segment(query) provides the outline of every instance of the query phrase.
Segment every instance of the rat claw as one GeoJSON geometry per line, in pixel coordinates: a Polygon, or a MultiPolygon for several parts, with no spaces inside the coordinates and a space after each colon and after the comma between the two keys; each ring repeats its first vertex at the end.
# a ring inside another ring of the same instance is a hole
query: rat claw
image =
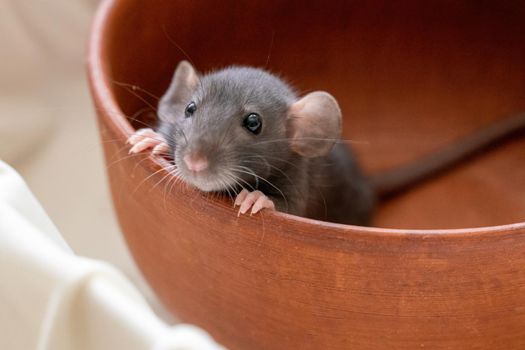
{"type": "Polygon", "coordinates": [[[275,210],[275,206],[273,202],[267,196],[263,195],[262,194],[255,202],[252,207],[251,213],[250,215],[258,213],[261,210],[265,208],[268,209],[275,210]]]}
{"type": "Polygon", "coordinates": [[[264,208],[275,209],[274,203],[265,195],[260,191],[256,191],[250,192],[243,190],[238,196],[235,202],[236,205],[240,205],[240,207],[237,215],[240,216],[240,214],[246,214],[249,209],[252,208],[250,214],[250,215],[255,214],[264,208]]]}
{"type": "Polygon", "coordinates": [[[140,152],[138,150],[138,148],[137,144],[134,144],[130,149],[128,153],[128,154],[132,154],[140,152]]]}
{"type": "Polygon", "coordinates": [[[149,148],[153,148],[152,153],[156,154],[169,151],[169,147],[162,136],[161,136],[151,129],[149,128],[144,128],[138,130],[132,135],[127,139],[127,143],[132,145],[129,151],[129,154],[139,153],[149,148]]]}
{"type": "Polygon", "coordinates": [[[155,136],[156,134],[152,129],[148,128],[143,128],[138,130],[127,139],[127,143],[133,145],[149,136],[150,137],[155,136]]]}
{"type": "Polygon", "coordinates": [[[242,189],[242,190],[237,196],[234,203],[234,207],[236,206],[240,206],[245,199],[246,197],[249,193],[250,192],[245,189],[242,189]]]}
{"type": "Polygon", "coordinates": [[[134,134],[133,135],[129,137],[126,141],[126,144],[134,145],[137,141],[137,136],[138,135],[134,134]]]}
{"type": "Polygon", "coordinates": [[[244,200],[242,202],[239,210],[241,214],[246,214],[246,213],[254,203],[256,201],[257,197],[257,192],[262,193],[259,191],[256,191],[248,193],[244,200]]]}
{"type": "Polygon", "coordinates": [[[163,142],[158,144],[153,148],[152,153],[155,155],[165,153],[169,151],[169,147],[167,143],[163,142]]]}
{"type": "Polygon", "coordinates": [[[129,151],[130,155],[132,153],[138,153],[143,151],[153,146],[156,142],[157,141],[148,138],[143,140],[142,140],[133,145],[133,146],[129,151]]]}

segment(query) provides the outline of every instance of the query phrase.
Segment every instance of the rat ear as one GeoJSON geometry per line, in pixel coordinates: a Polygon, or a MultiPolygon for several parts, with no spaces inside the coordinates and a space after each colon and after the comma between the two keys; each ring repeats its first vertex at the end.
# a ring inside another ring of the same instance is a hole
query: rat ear
{"type": "Polygon", "coordinates": [[[199,81],[198,74],[191,64],[187,61],[183,60],[178,65],[173,76],[172,80],[168,89],[161,99],[160,103],[166,102],[171,104],[178,103],[182,103],[186,104],[190,102],[191,97],[199,81]]]}
{"type": "Polygon", "coordinates": [[[308,158],[326,155],[330,151],[334,144],[339,139],[341,132],[341,112],[337,102],[330,94],[321,91],[317,91],[308,94],[300,99],[289,107],[287,126],[287,137],[291,138],[290,143],[292,150],[301,155],[308,158]]]}

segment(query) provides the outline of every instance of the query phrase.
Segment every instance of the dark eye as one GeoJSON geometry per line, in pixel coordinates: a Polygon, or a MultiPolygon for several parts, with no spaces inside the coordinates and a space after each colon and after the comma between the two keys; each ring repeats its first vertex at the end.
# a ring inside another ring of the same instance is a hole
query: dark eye
{"type": "Polygon", "coordinates": [[[193,102],[192,102],[188,104],[185,110],[185,114],[186,118],[188,118],[192,116],[196,110],[197,108],[196,104],[193,102]]]}
{"type": "Polygon", "coordinates": [[[260,116],[259,115],[255,113],[251,113],[245,117],[243,122],[243,126],[251,132],[255,134],[259,134],[261,130],[262,125],[262,121],[260,116]]]}

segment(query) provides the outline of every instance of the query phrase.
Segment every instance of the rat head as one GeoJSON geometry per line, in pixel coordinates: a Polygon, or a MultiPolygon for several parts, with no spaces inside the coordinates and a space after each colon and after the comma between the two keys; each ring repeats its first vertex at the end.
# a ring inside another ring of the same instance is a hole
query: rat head
{"type": "Polygon", "coordinates": [[[188,62],[182,61],[177,68],[170,86],[160,101],[158,110],[161,123],[159,130],[171,146],[178,175],[185,181],[204,191],[222,191],[241,187],[252,188],[261,181],[267,181],[272,175],[283,176],[280,172],[296,159],[322,156],[328,153],[339,136],[341,127],[341,114],[335,98],[324,92],[313,92],[299,99],[283,81],[271,74],[259,69],[244,67],[232,67],[200,76],[188,62]]]}

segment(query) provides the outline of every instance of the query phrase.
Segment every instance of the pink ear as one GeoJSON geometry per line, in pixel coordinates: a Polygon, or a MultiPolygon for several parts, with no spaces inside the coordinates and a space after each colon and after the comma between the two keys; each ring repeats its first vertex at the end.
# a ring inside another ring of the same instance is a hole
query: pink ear
{"type": "MultiPolygon", "coordinates": [[[[166,92],[162,97],[160,104],[161,106],[163,103],[174,104],[180,103],[187,104],[197,86],[199,80],[198,73],[188,61],[183,60],[178,64],[169,87],[166,92]]],[[[167,117],[159,113],[159,117],[164,119],[167,117]]]]}
{"type": "Polygon", "coordinates": [[[340,138],[342,117],[340,109],[336,100],[328,93],[320,91],[316,91],[308,94],[290,106],[287,125],[287,135],[291,140],[290,142],[292,150],[301,155],[309,158],[322,156],[329,153],[335,142],[340,138]]]}

